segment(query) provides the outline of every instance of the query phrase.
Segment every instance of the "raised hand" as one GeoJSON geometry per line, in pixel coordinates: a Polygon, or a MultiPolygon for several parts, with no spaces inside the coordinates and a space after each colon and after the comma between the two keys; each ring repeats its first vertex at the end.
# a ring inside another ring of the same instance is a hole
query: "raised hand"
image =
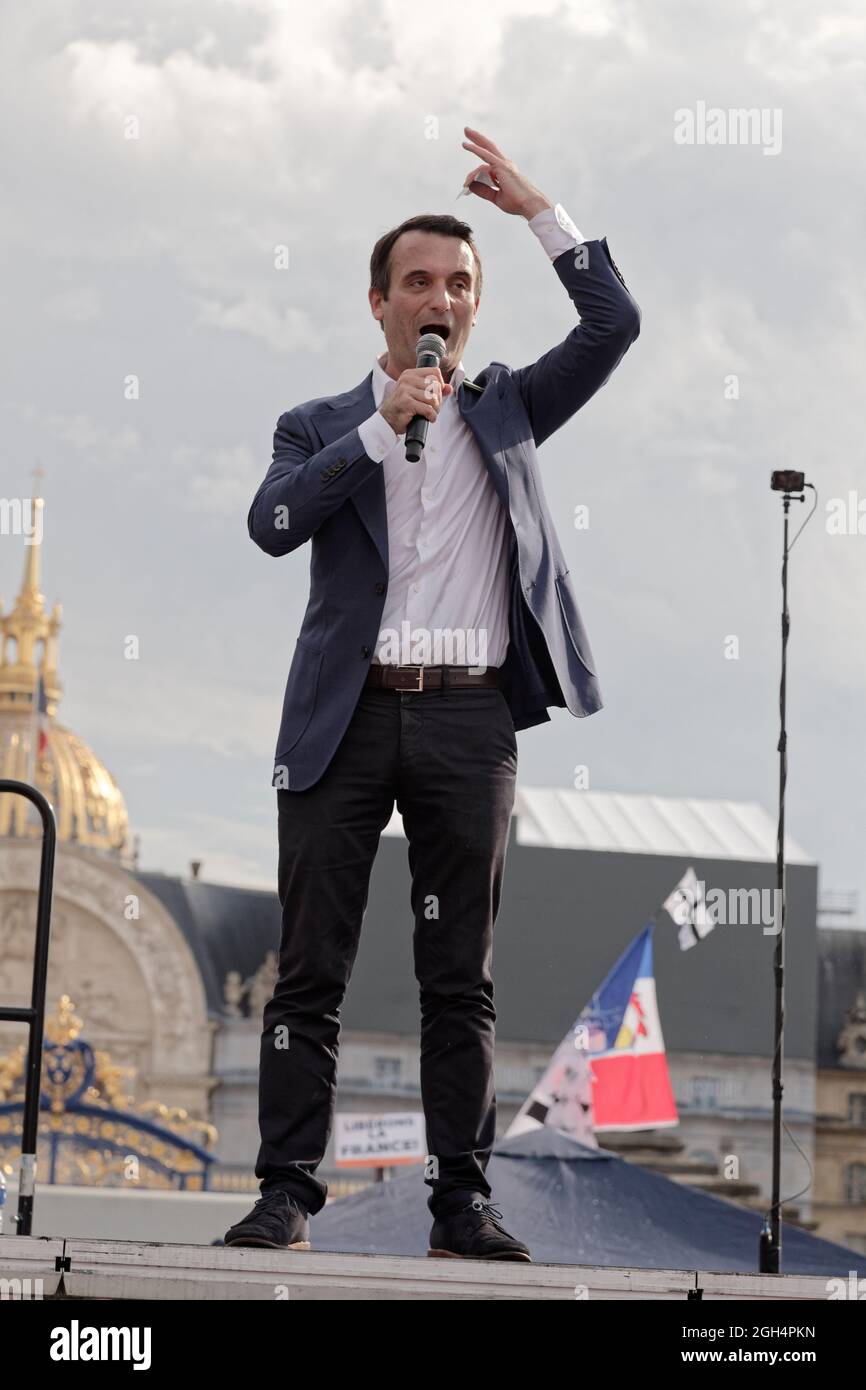
{"type": "Polygon", "coordinates": [[[464,181],[464,187],[486,201],[490,201],[506,213],[532,218],[540,211],[553,205],[517,168],[514,162],[508,159],[491,139],[470,127],[464,127],[465,134],[470,137],[462,142],[463,147],[483,158],[484,162],[471,172],[464,181]],[[495,189],[477,179],[482,171],[488,173],[496,185],[495,189]]]}

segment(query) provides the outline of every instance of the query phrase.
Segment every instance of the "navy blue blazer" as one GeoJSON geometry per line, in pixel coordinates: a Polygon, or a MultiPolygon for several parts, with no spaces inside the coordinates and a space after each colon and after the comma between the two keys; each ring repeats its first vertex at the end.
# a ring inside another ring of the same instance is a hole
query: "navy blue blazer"
{"type": "MultiPolygon", "coordinates": [[[[601,388],[640,332],[641,314],[602,238],[560,254],[551,264],[581,318],[566,338],[528,366],[516,370],[495,360],[473,382],[464,378],[457,392],[458,410],[475,435],[486,468],[509,519],[509,645],[503,668],[503,690],[517,730],[549,721],[549,706],[563,706],[576,716],[588,716],[603,706],[590,645],[544,494],[536,450],[601,388]]],[[[351,391],[306,402],[281,415],[274,436],[273,461],[248,511],[249,536],[270,556],[285,555],[311,540],[310,594],[288,675],[277,742],[272,786],[301,791],[315,784],[327,769],[355,709],[378,639],[389,575],[387,524],[383,467],[366,454],[357,428],[375,409],[371,372],[351,391]]]]}

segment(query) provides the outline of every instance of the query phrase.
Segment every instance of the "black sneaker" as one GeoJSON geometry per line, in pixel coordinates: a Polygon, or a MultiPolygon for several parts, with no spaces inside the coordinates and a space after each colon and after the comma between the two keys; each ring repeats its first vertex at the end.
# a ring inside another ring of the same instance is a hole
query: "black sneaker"
{"type": "Polygon", "coordinates": [[[494,1217],[501,1219],[502,1213],[490,1202],[476,1198],[446,1214],[435,1217],[430,1236],[430,1247],[427,1254],[433,1257],[477,1259],[491,1259],[532,1262],[528,1247],[508,1233],[494,1217]]]}
{"type": "Polygon", "coordinates": [[[252,1247],[286,1248],[304,1250],[310,1250],[308,1213],[305,1208],[284,1189],[276,1188],[263,1193],[247,1216],[227,1231],[224,1240],[225,1246],[234,1245],[252,1247]]]}

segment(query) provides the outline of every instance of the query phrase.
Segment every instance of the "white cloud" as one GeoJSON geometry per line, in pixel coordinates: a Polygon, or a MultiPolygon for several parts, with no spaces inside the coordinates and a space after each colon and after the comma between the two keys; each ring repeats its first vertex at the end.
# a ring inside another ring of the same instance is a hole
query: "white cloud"
{"type": "MultiPolygon", "coordinates": [[[[184,665],[157,665],[146,656],[137,662],[124,662],[123,676],[107,682],[104,675],[87,690],[79,684],[74,693],[76,707],[85,712],[86,726],[75,731],[96,747],[100,736],[124,747],[133,744],[141,752],[158,753],[170,761],[173,749],[199,750],[220,761],[268,759],[274,750],[283,690],[265,696],[227,678],[216,685],[209,669],[199,676],[197,669],[198,658],[193,645],[184,665]]],[[[118,780],[122,782],[121,771],[116,769],[118,780]]],[[[147,638],[141,646],[147,651],[147,638]]]]}
{"type": "Polygon", "coordinates": [[[272,305],[246,296],[244,300],[229,305],[211,301],[200,301],[197,322],[226,332],[246,334],[259,340],[277,353],[286,354],[293,352],[318,350],[323,345],[324,335],[319,332],[306,312],[289,306],[281,312],[272,305]]]}
{"type": "Polygon", "coordinates": [[[77,450],[86,451],[91,457],[102,458],[105,462],[120,455],[131,455],[141,446],[139,431],[133,426],[127,426],[120,429],[112,429],[93,419],[88,413],[79,411],[71,414],[50,413],[44,423],[49,432],[58,440],[71,445],[77,450]]]}
{"type": "Polygon", "coordinates": [[[101,295],[95,286],[77,286],[50,297],[46,303],[46,312],[58,320],[74,324],[84,324],[96,321],[101,316],[101,295]]]}
{"type": "Polygon", "coordinates": [[[253,820],[212,814],[192,812],[173,816],[170,830],[156,822],[140,826],[140,867],[144,870],[160,870],[190,879],[190,861],[201,861],[200,881],[256,888],[276,893],[276,824],[264,825],[253,820]]]}
{"type": "Polygon", "coordinates": [[[185,477],[187,503],[191,511],[220,515],[228,519],[235,519],[248,511],[259,480],[260,465],[247,444],[238,444],[231,448],[217,448],[206,451],[196,445],[180,446],[173,451],[173,459],[180,474],[185,477]]]}

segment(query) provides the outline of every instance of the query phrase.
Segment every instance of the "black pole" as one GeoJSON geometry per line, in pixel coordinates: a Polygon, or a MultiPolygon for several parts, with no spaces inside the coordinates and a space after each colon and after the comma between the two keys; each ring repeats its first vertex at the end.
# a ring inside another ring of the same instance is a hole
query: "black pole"
{"type": "Polygon", "coordinates": [[[763,1273],[779,1274],[781,1270],[781,1136],[782,1128],[784,1001],[784,955],[786,912],[786,884],[784,830],[785,795],[787,774],[786,685],[787,645],[790,627],[787,594],[788,562],[790,551],[817,506],[817,492],[800,471],[775,471],[771,478],[771,489],[783,493],[784,516],[782,582],[780,712],[779,763],[779,807],[777,841],[776,942],[774,957],[774,1042],[772,1080],[773,1123],[772,1138],[772,1201],[769,1214],[764,1220],[759,1239],[759,1270],[763,1273]],[[789,545],[788,534],[790,503],[793,499],[804,503],[807,486],[816,494],[813,508],[789,545]]]}
{"type": "Polygon", "coordinates": [[[31,1235],[35,1188],[38,1127],[51,907],[56,840],[56,824],[53,809],[42,793],[29,784],[9,779],[0,779],[0,794],[6,792],[24,796],[36,806],[42,820],[43,836],[38,896],[36,936],[30,1007],[0,1007],[0,1019],[28,1023],[29,1041],[25,1075],[25,1097],[22,1128],[21,1162],[18,1195],[17,1235],[31,1235]]]}
{"type": "Polygon", "coordinates": [[[783,1042],[784,1024],[784,936],[786,901],[785,895],[784,804],[787,766],[786,695],[786,667],[787,645],[790,624],[787,600],[788,538],[790,496],[787,492],[783,497],[784,515],[781,634],[782,644],[780,695],[780,737],[777,747],[779,754],[779,807],[777,841],[777,898],[778,910],[776,943],[774,957],[774,1045],[772,1079],[773,1120],[772,1125],[772,1199],[768,1226],[766,1220],[760,1236],[760,1272],[778,1274],[781,1267],[781,1214],[780,1210],[783,1042]]]}

